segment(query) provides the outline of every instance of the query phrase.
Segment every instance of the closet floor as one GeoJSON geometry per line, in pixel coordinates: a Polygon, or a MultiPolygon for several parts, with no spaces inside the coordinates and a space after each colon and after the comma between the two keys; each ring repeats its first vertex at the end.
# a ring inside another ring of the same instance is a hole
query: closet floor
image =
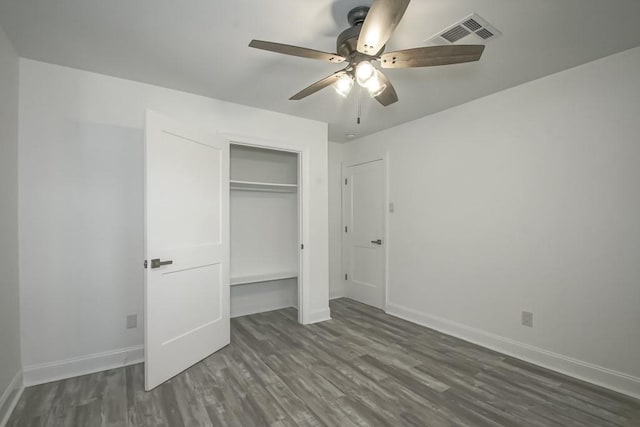
{"type": "Polygon", "coordinates": [[[296,323],[296,309],[287,309],[232,319],[231,344],[147,394],[143,389],[143,368],[141,364],[26,388],[7,426],[199,426],[214,425],[255,426],[325,425],[332,426],[368,425],[469,426],[640,426],[640,401],[552,372],[385,314],[381,311],[347,299],[331,301],[333,320],[305,327],[296,323]]]}

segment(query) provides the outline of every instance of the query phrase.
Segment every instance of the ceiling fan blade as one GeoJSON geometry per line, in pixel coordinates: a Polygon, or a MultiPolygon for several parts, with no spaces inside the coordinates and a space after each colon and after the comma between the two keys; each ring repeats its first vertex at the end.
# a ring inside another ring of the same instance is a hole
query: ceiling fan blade
{"type": "Polygon", "coordinates": [[[386,85],[386,89],[379,95],[374,98],[384,106],[390,105],[398,101],[398,97],[396,92],[390,81],[388,79],[384,74],[380,72],[377,77],[386,85]]]}
{"type": "Polygon", "coordinates": [[[278,53],[313,59],[327,61],[333,63],[340,63],[346,60],[345,58],[339,55],[320,51],[301,47],[278,43],[259,40],[253,40],[249,43],[249,47],[270,51],[278,53]]]}
{"type": "Polygon", "coordinates": [[[485,47],[484,45],[450,45],[446,46],[437,46],[423,47],[397,51],[383,54],[380,61],[383,68],[406,68],[436,66],[460,63],[471,62],[479,60],[485,47]]]}
{"type": "Polygon", "coordinates": [[[410,1],[411,0],[374,0],[374,1],[368,12],[359,35],[357,46],[357,51],[361,53],[373,56],[377,54],[383,47],[389,39],[400,21],[410,1]]]}
{"type": "Polygon", "coordinates": [[[299,100],[304,98],[319,91],[324,88],[331,85],[337,81],[341,77],[346,73],[344,70],[341,70],[327,77],[316,82],[297,93],[290,98],[290,100],[299,100]]]}

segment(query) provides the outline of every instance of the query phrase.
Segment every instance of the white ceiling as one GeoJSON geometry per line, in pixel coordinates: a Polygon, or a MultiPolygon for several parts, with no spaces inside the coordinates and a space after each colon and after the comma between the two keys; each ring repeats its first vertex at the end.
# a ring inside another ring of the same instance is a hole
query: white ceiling
{"type": "Polygon", "coordinates": [[[300,101],[288,101],[289,97],[311,83],[337,70],[341,66],[247,48],[252,38],[274,41],[334,52],[336,35],[347,27],[346,14],[351,7],[372,3],[366,0],[134,0],[0,0],[0,22],[21,56],[186,91],[238,103],[313,119],[329,123],[330,141],[345,141],[351,131],[359,137],[460,104],[521,83],[640,45],[640,0],[413,0],[387,47],[387,51],[426,45],[427,38],[475,11],[504,33],[503,37],[488,43],[481,62],[429,68],[385,70],[396,89],[401,101],[386,108],[362,94],[362,124],[356,125],[357,90],[344,100],[329,88],[300,101]]]}

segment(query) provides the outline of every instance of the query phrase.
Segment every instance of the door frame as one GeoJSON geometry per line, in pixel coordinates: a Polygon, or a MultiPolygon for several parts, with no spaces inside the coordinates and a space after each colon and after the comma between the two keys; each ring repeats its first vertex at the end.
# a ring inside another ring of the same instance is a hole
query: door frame
{"type": "MultiPolygon", "coordinates": [[[[345,235],[344,231],[345,223],[344,212],[345,214],[344,197],[345,187],[343,183],[346,175],[346,168],[382,160],[383,180],[383,198],[384,202],[383,217],[383,221],[384,257],[383,266],[384,270],[383,278],[384,294],[383,309],[386,313],[389,298],[388,294],[389,290],[389,239],[389,189],[388,152],[380,155],[373,155],[369,157],[357,157],[356,160],[343,161],[341,165],[341,237],[342,259],[342,277],[347,273],[345,260],[348,252],[345,246],[345,235]]],[[[346,280],[343,279],[345,283],[345,288],[347,285],[346,280]]]]}
{"type": "MultiPolygon", "coordinates": [[[[298,155],[298,247],[309,241],[310,231],[308,220],[309,216],[310,196],[305,190],[310,182],[310,162],[309,149],[303,145],[290,142],[260,138],[232,133],[220,132],[219,134],[227,140],[230,145],[239,145],[294,153],[298,155]]],[[[298,261],[299,267],[297,282],[298,282],[298,323],[303,324],[311,323],[305,317],[305,313],[311,313],[309,298],[308,284],[310,283],[308,269],[304,267],[310,264],[309,251],[299,249],[299,257],[298,261]]]]}

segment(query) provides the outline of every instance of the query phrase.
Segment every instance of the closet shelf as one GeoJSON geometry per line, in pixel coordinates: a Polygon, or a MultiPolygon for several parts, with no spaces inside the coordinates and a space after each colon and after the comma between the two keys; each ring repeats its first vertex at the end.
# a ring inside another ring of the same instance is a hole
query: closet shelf
{"type": "Polygon", "coordinates": [[[257,182],[234,180],[230,180],[230,190],[251,191],[280,192],[297,192],[297,184],[283,184],[277,183],[257,182]]]}
{"type": "Polygon", "coordinates": [[[246,284],[279,280],[297,278],[299,273],[295,272],[281,272],[279,273],[273,273],[257,275],[231,278],[230,282],[231,286],[246,284]]]}

